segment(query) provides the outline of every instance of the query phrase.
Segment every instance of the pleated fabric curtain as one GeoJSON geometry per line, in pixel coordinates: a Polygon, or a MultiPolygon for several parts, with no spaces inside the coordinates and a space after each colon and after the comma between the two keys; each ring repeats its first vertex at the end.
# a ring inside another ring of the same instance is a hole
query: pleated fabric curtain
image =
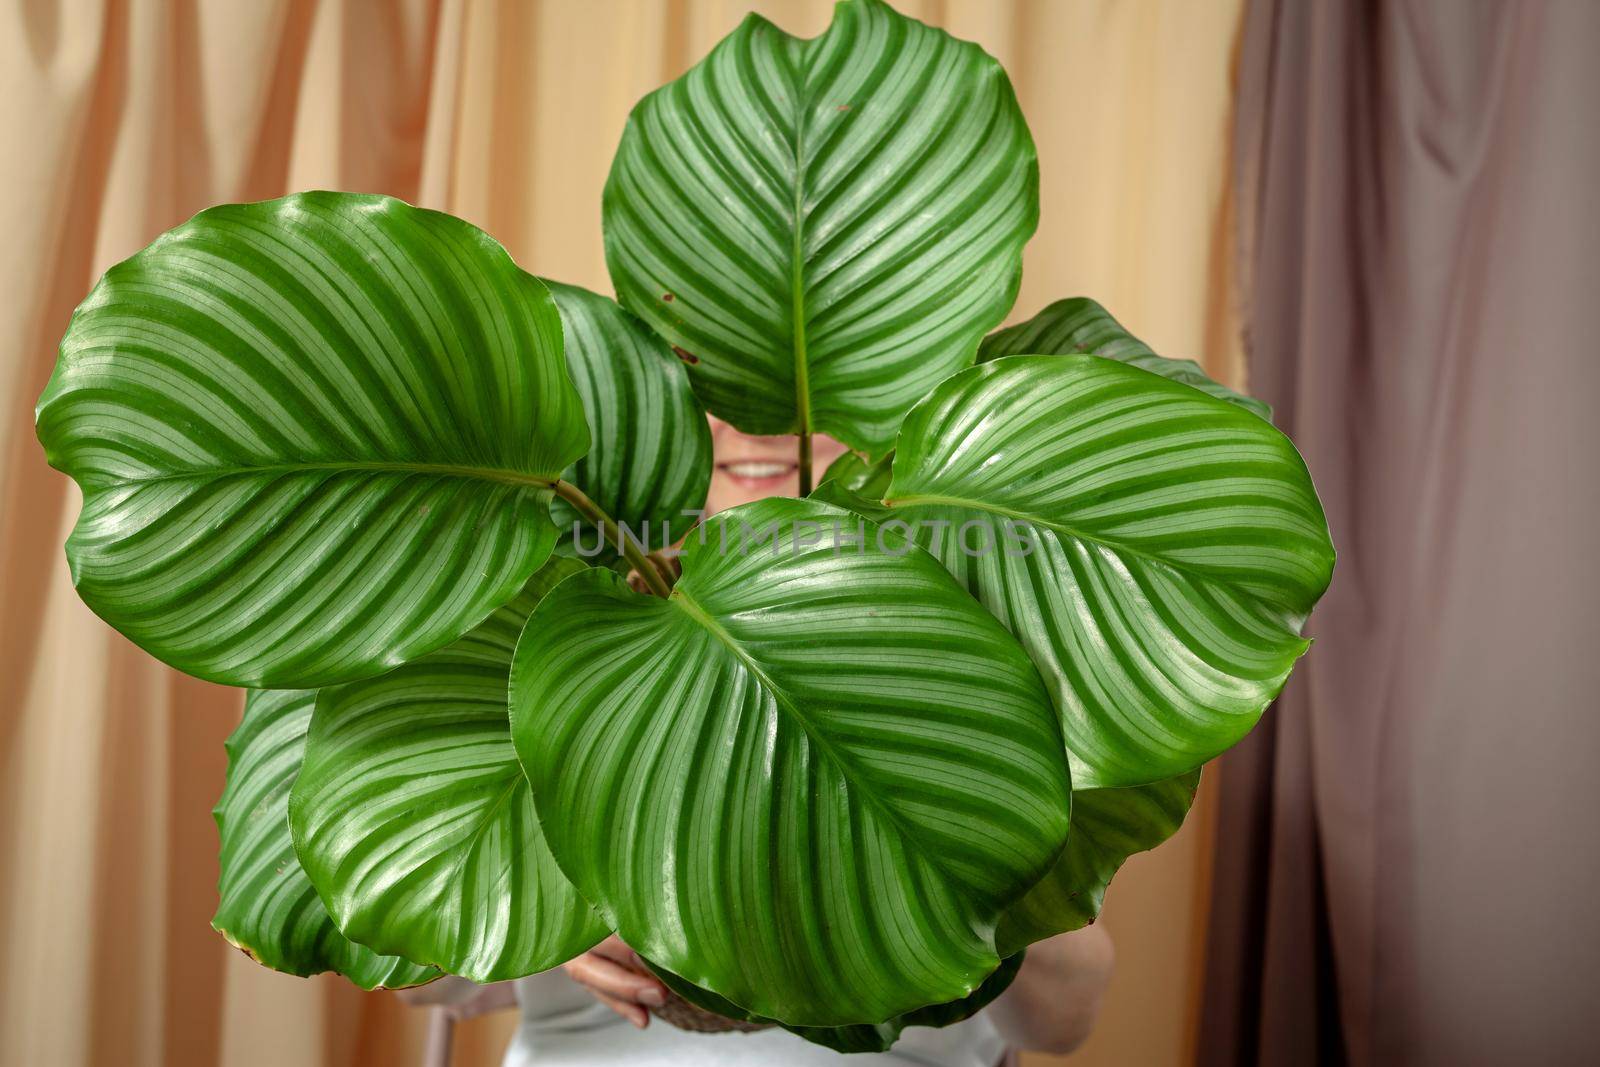
{"type": "MultiPolygon", "coordinates": [[[[205,206],[318,187],[383,192],[463,215],[500,238],[525,267],[608,292],[599,232],[599,193],[630,105],[700,56],[752,7],[798,34],[823,30],[830,0],[259,0],[20,0],[0,14],[0,215],[8,245],[0,267],[0,779],[0,1065],[162,1067],[419,1063],[426,1017],[386,994],[365,995],[333,979],[293,980],[258,968],[211,933],[217,841],[209,812],[223,784],[223,740],[239,717],[240,694],[175,675],[105,628],[74,596],[60,547],[77,511],[76,489],[44,464],[30,417],[71,310],[106,268],[205,206]]],[[[902,0],[902,10],[982,43],[1009,67],[1041,149],[1044,221],[1028,252],[1018,318],[1061,296],[1092,293],[1162,352],[1197,358],[1237,385],[1241,366],[1228,289],[1228,135],[1240,1],[902,0]]],[[[1105,920],[1119,943],[1119,972],[1099,1033],[1074,1064],[1186,1063],[1196,1043],[1213,785],[1207,785],[1187,828],[1159,852],[1132,860],[1112,892],[1105,920]]],[[[457,1064],[496,1064],[512,1022],[504,1016],[461,1027],[457,1064]]]]}
{"type": "Polygon", "coordinates": [[[1305,453],[1341,554],[1332,587],[1310,624],[1317,645],[1257,733],[1225,757],[1200,1063],[1210,1065],[1579,1063],[1592,1058],[1594,964],[1600,943],[1591,897],[1600,869],[1592,822],[1600,658],[1595,656],[1600,481],[1585,466],[1600,450],[1600,362],[1593,357],[1593,306],[1600,287],[1600,129],[1593,112],[1600,95],[1600,5],[1576,2],[1464,3],[1453,0],[1250,0],[1242,46],[1234,153],[1249,379],[1305,453]]]}

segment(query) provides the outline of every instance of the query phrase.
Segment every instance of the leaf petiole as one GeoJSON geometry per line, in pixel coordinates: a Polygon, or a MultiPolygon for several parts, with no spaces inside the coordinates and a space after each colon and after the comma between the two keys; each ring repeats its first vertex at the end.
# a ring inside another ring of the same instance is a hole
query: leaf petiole
{"type": "Polygon", "coordinates": [[[803,429],[799,436],[798,456],[799,490],[798,495],[803,498],[808,496],[813,488],[813,462],[812,433],[807,429],[803,429]]]}
{"type": "Polygon", "coordinates": [[[553,487],[556,494],[565,500],[587,519],[600,527],[605,540],[615,545],[635,571],[655,595],[666,599],[672,590],[663,573],[650,558],[640,544],[618,527],[614,520],[576,486],[564,480],[557,480],[553,487]]]}

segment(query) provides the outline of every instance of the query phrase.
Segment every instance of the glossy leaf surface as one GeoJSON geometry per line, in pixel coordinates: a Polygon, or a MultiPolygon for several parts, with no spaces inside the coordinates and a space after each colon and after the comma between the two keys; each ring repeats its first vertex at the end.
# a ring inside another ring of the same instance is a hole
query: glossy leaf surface
{"type": "Polygon", "coordinates": [[[289,812],[298,855],[341,928],[365,944],[427,962],[476,982],[517,978],[561,963],[597,943],[608,932],[556,866],[543,840],[529,788],[510,741],[506,694],[511,657],[521,628],[541,595],[558,581],[586,568],[559,557],[548,564],[524,591],[463,638],[380,677],[321,690],[289,812]]]}
{"type": "Polygon", "coordinates": [[[942,378],[973,361],[981,336],[1004,317],[1016,296],[1022,247],[1038,223],[1038,176],[1033,144],[1003,69],[980,48],[896,13],[878,0],[844,0],[827,32],[811,41],[796,39],[754,14],[684,76],[647,96],[631,114],[603,198],[607,262],[620,299],[691,360],[694,385],[710,411],[752,434],[821,431],[875,456],[886,450],[905,411],[942,378]]]}
{"type": "Polygon", "coordinates": [[[1197,771],[1148,785],[1124,788],[1076,790],[1073,797],[1072,827],[1067,847],[1050,872],[1002,918],[996,937],[1002,952],[1013,952],[1051,936],[1084,927],[1097,919],[1109,884],[1128,856],[1157,847],[1179,829],[1192,803],[1201,773],[1197,771]]]}
{"type": "MultiPolygon", "coordinates": [[[[779,1025],[808,1041],[845,1053],[870,1053],[887,1051],[909,1026],[943,1027],[963,1021],[980,1011],[1010,987],[1024,960],[1024,953],[1018,952],[1005,959],[973,993],[959,1000],[916,1009],[877,1024],[862,1024],[840,1027],[815,1027],[779,1025]]],[[[686,1000],[706,1010],[732,1018],[758,1022],[775,1022],[748,1012],[722,997],[693,985],[682,978],[652,964],[651,969],[673,991],[686,1000]]]]}
{"type": "Polygon", "coordinates": [[[1305,617],[1328,584],[1334,557],[1322,511],[1304,464],[1288,439],[1250,411],[1137,368],[1086,356],[1018,356],[987,363],[948,379],[907,417],[899,438],[887,500],[893,515],[1023,642],[1049,684],[1061,717],[1077,788],[1140,785],[1185,773],[1232,745],[1252,727],[1307,645],[1298,634],[1305,617]]]}
{"type": "Polygon", "coordinates": [[[833,482],[851,492],[870,498],[881,497],[887,489],[892,471],[892,453],[877,461],[868,464],[858,453],[845,452],[826,469],[819,483],[833,482]]]}
{"type": "Polygon", "coordinates": [[[287,811],[290,788],[301,767],[305,738],[316,696],[315,691],[255,691],[248,694],[243,720],[227,741],[229,764],[226,786],[214,812],[221,839],[219,905],[211,925],[230,942],[267,967],[301,977],[333,970],[365,989],[406,987],[438,978],[438,971],[395,956],[382,956],[344,937],[334,924],[295,856],[291,842],[287,811]]]}
{"type": "MultiPolygon", "coordinates": [[[[711,436],[705,413],[695,397],[686,370],[665,342],[612,300],[578,287],[547,281],[563,320],[566,362],[583,405],[592,440],[591,450],[562,476],[583,490],[598,506],[654,549],[674,544],[697,520],[693,513],[704,507],[712,466],[711,436]]],[[[577,514],[559,499],[553,510],[564,537],[570,537],[577,514]]],[[[592,527],[580,529],[579,547],[587,554],[602,540],[592,527]]]]}
{"type": "Polygon", "coordinates": [[[375,674],[457,637],[515,594],[548,555],[556,534],[546,512],[552,482],[588,447],[582,409],[563,363],[559,317],[543,283],[520,271],[495,241],[458,219],[376,196],[310,192],[278,200],[208,209],[109,271],[74,314],[36,419],[50,461],[82,486],[85,506],[66,548],[79,594],[100,616],[152,654],[191,675],[246,687],[309,687],[375,674]]]}
{"type": "Polygon", "coordinates": [[[518,649],[512,679],[512,729],[552,851],[570,878],[625,941],[659,965],[756,1013],[799,1026],[876,1022],[919,1006],[966,997],[997,965],[992,924],[1053,863],[1067,836],[1070,787],[1059,729],[1039,676],[1015,640],[930,558],[853,542],[854,516],[816,502],[770,499],[709,519],[683,555],[683,575],[669,600],[639,596],[613,573],[594,570],[563,582],[533,613],[518,649]],[[775,531],[776,544],[745,545],[744,531],[775,531]],[[837,520],[844,537],[811,536],[837,520]]]}
{"type": "Polygon", "coordinates": [[[1080,297],[1055,301],[1028,321],[995,332],[982,342],[979,363],[1011,355],[1088,354],[1119,361],[1182,383],[1249,410],[1270,422],[1272,409],[1267,404],[1223,386],[1210,378],[1194,360],[1163,358],[1126,330],[1105,308],[1092,299],[1080,297]]]}

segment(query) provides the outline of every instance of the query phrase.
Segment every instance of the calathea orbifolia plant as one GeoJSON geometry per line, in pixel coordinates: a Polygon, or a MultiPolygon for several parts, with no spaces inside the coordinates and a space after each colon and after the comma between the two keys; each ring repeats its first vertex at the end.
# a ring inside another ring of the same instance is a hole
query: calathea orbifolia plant
{"type": "Polygon", "coordinates": [[[684,77],[646,98],[632,114],[603,198],[607,258],[619,301],[532,277],[470,224],[383,197],[319,192],[207,210],[109,271],[73,316],[37,417],[48,458],[83,487],[83,512],[66,546],[78,591],[97,614],[152,654],[189,674],[251,689],[217,814],[224,856],[217,929],[267,965],[297,974],[333,969],[364,986],[416,984],[445,971],[488,982],[552,968],[616,930],[691,1000],[848,1049],[884,1047],[906,1023],[960,1019],[1003,988],[1027,944],[1091,921],[1121,860],[1169,836],[1186,812],[1200,766],[1249,730],[1306,647],[1299,629],[1329,579],[1334,553],[1306,467],[1261,406],[1147,350],[1090,301],[1065,301],[984,339],[1009,311],[1038,209],[1035,152],[1004,73],[984,52],[866,0],[846,0],[823,37],[801,42],[753,16],[684,77]],[[811,490],[811,436],[825,432],[853,449],[807,499],[762,501],[696,523],[711,467],[705,409],[750,432],[799,434],[802,485],[811,490]],[[682,539],[681,578],[663,550],[682,539]],[[593,555],[597,529],[617,551],[593,555]]]}

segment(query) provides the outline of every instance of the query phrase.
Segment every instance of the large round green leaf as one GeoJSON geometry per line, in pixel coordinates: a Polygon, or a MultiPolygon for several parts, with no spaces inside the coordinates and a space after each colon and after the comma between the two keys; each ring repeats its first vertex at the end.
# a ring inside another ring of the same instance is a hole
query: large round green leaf
{"type": "Polygon", "coordinates": [[[1303,462],[1287,438],[1246,409],[1134,367],[1087,356],[1016,356],[987,363],[951,377],[909,414],[900,434],[886,504],[926,547],[1021,640],[1046,678],[1058,706],[1078,788],[1140,785],[1185,773],[1234,744],[1252,727],[1308,644],[1298,636],[1305,617],[1328,584],[1334,559],[1325,519],[1303,462]]]}
{"type": "Polygon", "coordinates": [[[341,929],[364,944],[438,966],[479,983],[515,978],[560,964],[597,943],[608,931],[555,865],[540,831],[529,787],[509,738],[507,684],[512,652],[527,616],[550,585],[586,568],[575,561],[557,558],[551,561],[524,591],[463,638],[380,677],[321,690],[307,743],[304,765],[290,800],[290,821],[299,858],[341,929]]]}
{"type": "MultiPolygon", "coordinates": [[[[652,550],[671,546],[692,526],[705,503],[712,465],[711,431],[683,366],[664,341],[611,299],[571,285],[547,281],[563,321],[567,365],[582,402],[593,440],[591,450],[562,475],[652,550]]],[[[602,557],[600,534],[590,526],[579,530],[578,549],[602,557]]],[[[559,499],[553,510],[564,536],[570,537],[578,514],[559,499]]]]}
{"type": "MultiPolygon", "coordinates": [[[[974,992],[960,1000],[918,1008],[877,1024],[862,1024],[840,1027],[812,1027],[777,1024],[808,1041],[845,1053],[870,1053],[887,1051],[909,1026],[944,1027],[966,1020],[991,1003],[1011,985],[1024,961],[1025,953],[1019,951],[1005,959],[974,992]]],[[[668,971],[646,961],[656,975],[673,991],[687,1001],[704,1009],[730,1018],[771,1023],[776,1021],[754,1015],[716,994],[693,985],[668,971]]]]}
{"type": "Polygon", "coordinates": [[[1038,176],[1033,144],[1004,71],[982,49],[896,13],[878,0],[845,0],[822,37],[800,41],[754,14],[684,76],[644,98],[630,116],[603,198],[607,261],[620,300],[686,354],[696,388],[710,411],[751,434],[821,431],[873,455],[886,450],[905,411],[940,379],[973,361],[981,335],[1004,317],[1016,296],[1022,247],[1038,223],[1038,176]]]}
{"type": "Polygon", "coordinates": [[[983,340],[978,357],[980,363],[1011,355],[1090,354],[1122,362],[1193,387],[1251,411],[1271,422],[1271,406],[1215,382],[1192,360],[1163,358],[1124,328],[1103,306],[1088,297],[1062,299],[1047,306],[1030,320],[995,332],[983,340]]]}
{"type": "Polygon", "coordinates": [[[1110,881],[1130,855],[1157,847],[1179,829],[1192,803],[1201,772],[1197,771],[1148,785],[1127,788],[1076,790],[1073,797],[1072,825],[1068,845],[1051,871],[1005,914],[996,933],[1001,952],[1016,952],[1037,941],[1091,924],[1098,916],[1110,881]]]}
{"type": "Polygon", "coordinates": [[[344,937],[337,929],[295,856],[291,842],[287,810],[290,788],[301,766],[305,737],[316,696],[315,691],[254,691],[247,697],[243,721],[227,741],[229,764],[226,786],[214,812],[221,839],[219,905],[211,925],[230,942],[269,968],[302,976],[333,970],[365,988],[412,986],[439,977],[440,971],[394,956],[382,956],[344,937]]]}
{"type": "Polygon", "coordinates": [[[683,555],[683,575],[668,600],[638,596],[614,573],[596,570],[571,578],[546,597],[527,624],[512,672],[512,729],[552,851],[569,877],[623,939],[661,966],[762,1016],[801,1026],[874,1023],[919,1006],[964,998],[998,965],[992,930],[1002,911],[1049,869],[1066,840],[1070,786],[1059,728],[1038,674],[1014,639],[923,552],[886,550],[849,513],[814,502],[773,499],[734,509],[708,521],[683,555]]]}
{"type": "Polygon", "coordinates": [[[551,484],[588,446],[582,409],[563,362],[559,316],[543,283],[519,270],[499,244],[461,220],[377,196],[308,192],[274,201],[206,210],[109,272],[74,314],[37,413],[37,429],[50,461],[82,486],[85,506],[66,547],[75,583],[88,606],[146,650],[190,674],[231,684],[277,688],[315,686],[377,673],[457,637],[514,594],[547,557],[556,535],[547,510],[551,484]]]}

